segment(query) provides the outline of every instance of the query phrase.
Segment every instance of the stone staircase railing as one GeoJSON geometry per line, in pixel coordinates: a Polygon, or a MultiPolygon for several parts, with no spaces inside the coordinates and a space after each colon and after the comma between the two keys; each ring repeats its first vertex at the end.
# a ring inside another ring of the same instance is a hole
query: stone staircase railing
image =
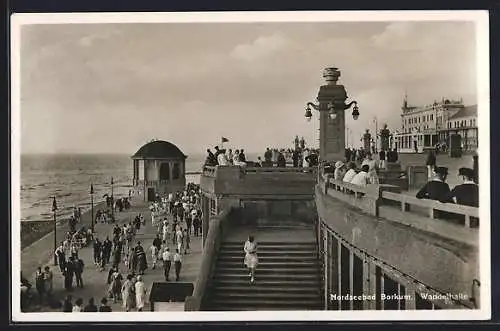
{"type": "Polygon", "coordinates": [[[201,267],[195,284],[192,296],[186,298],[185,305],[185,311],[200,311],[211,279],[213,275],[218,253],[226,229],[227,231],[228,221],[234,211],[233,207],[220,212],[219,214],[210,218],[208,231],[203,248],[201,267]]]}

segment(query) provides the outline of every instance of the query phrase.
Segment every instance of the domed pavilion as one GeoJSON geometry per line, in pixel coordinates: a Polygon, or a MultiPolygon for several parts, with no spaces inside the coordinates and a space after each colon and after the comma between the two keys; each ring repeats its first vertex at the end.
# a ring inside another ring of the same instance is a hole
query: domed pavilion
{"type": "Polygon", "coordinates": [[[153,201],[158,195],[162,196],[169,193],[184,189],[186,184],[185,171],[185,161],[187,157],[179,148],[170,142],[159,140],[154,140],[142,146],[132,157],[133,163],[133,183],[136,192],[149,201],[153,201]]]}

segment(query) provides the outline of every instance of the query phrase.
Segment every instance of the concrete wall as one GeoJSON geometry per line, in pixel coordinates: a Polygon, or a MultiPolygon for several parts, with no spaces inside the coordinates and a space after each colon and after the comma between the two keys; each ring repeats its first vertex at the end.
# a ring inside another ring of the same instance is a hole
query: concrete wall
{"type": "MultiPolygon", "coordinates": [[[[478,266],[478,247],[448,238],[443,238],[435,233],[417,229],[383,218],[376,217],[342,201],[324,194],[319,187],[316,191],[316,203],[319,217],[343,238],[352,244],[422,282],[442,291],[457,294],[461,293],[470,294],[473,279],[479,277],[478,266]]],[[[411,217],[411,213],[406,213],[404,217],[411,217]]],[[[431,220],[437,223],[440,220],[431,220]]]]}
{"type": "Polygon", "coordinates": [[[278,168],[274,171],[263,172],[248,170],[234,166],[224,166],[226,167],[217,166],[213,174],[209,175],[205,173],[201,176],[200,182],[202,190],[216,194],[231,195],[248,195],[271,196],[276,195],[283,196],[306,195],[312,197],[314,192],[313,177],[313,173],[299,172],[280,172],[278,168]]]}

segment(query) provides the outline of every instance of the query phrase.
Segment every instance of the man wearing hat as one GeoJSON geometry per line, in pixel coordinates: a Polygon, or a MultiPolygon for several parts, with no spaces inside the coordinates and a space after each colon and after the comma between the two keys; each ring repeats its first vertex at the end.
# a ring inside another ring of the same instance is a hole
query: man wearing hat
{"type": "Polygon", "coordinates": [[[457,204],[475,207],[479,207],[479,190],[478,186],[474,181],[475,174],[473,169],[467,168],[460,168],[458,175],[462,177],[463,183],[454,187],[445,197],[445,201],[451,201],[455,200],[457,204]]]}
{"type": "Polygon", "coordinates": [[[448,168],[444,167],[434,167],[433,175],[427,183],[417,192],[416,197],[419,199],[428,199],[442,201],[446,201],[446,198],[450,191],[449,185],[445,182],[448,172],[448,168]]]}

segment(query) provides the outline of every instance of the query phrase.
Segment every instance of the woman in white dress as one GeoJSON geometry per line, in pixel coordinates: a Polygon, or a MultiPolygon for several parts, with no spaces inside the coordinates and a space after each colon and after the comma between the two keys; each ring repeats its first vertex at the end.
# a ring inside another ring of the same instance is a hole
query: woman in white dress
{"type": "Polygon", "coordinates": [[[254,281],[255,270],[256,270],[258,263],[257,248],[257,244],[255,241],[253,236],[249,236],[249,237],[244,246],[244,250],[245,254],[244,263],[249,270],[249,275],[251,283],[255,282],[254,281]]]}

